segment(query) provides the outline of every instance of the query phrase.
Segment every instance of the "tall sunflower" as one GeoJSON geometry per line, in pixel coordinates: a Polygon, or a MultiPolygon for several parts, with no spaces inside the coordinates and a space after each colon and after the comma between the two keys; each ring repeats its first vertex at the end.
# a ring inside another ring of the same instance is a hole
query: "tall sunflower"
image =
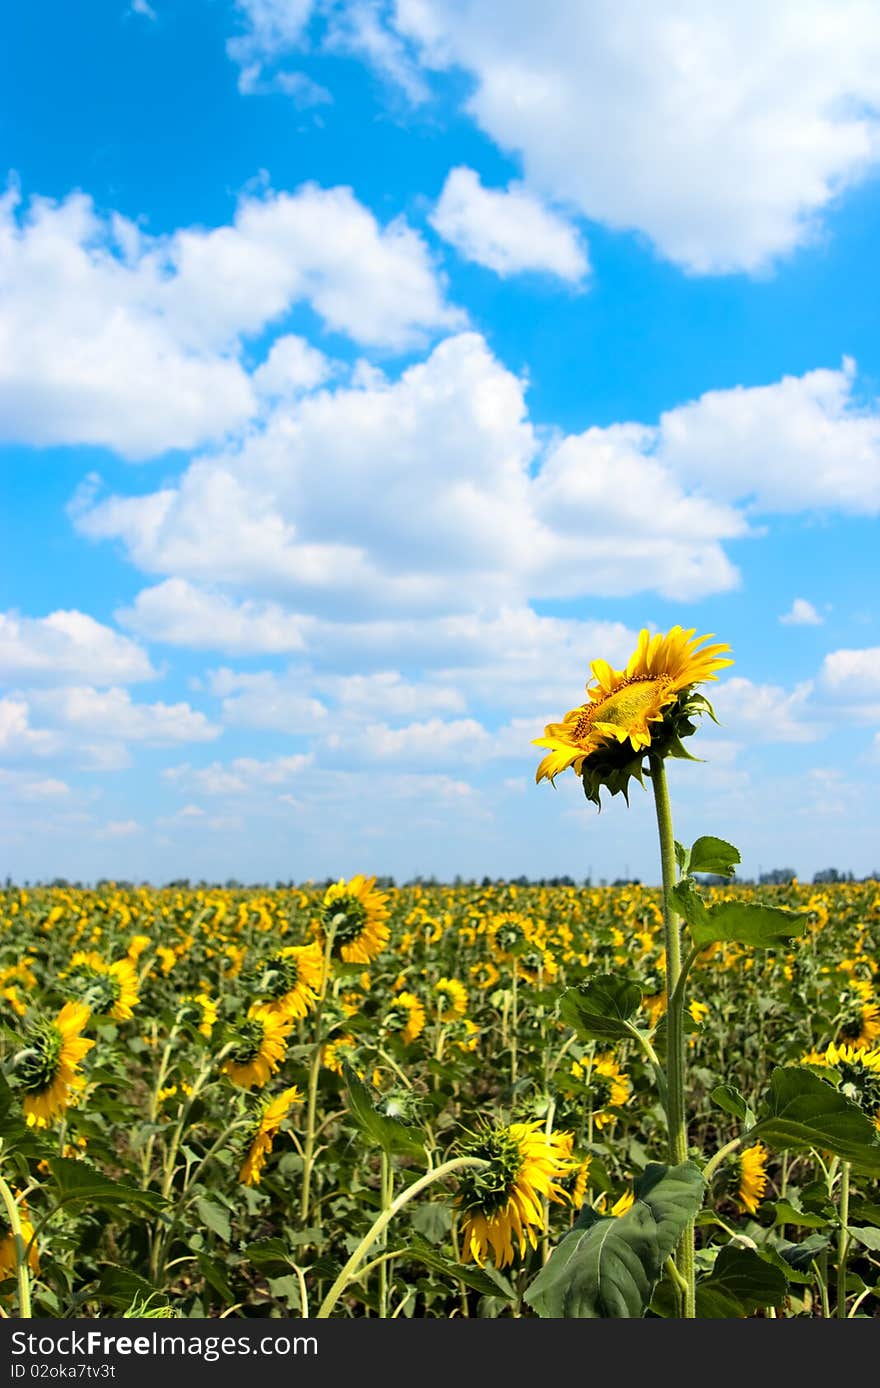
{"type": "Polygon", "coordinates": [[[274,1138],[293,1106],[302,1102],[303,1093],[294,1085],[263,1103],[248,1139],[249,1150],[239,1173],[239,1181],[247,1186],[260,1184],[262,1171],[272,1149],[274,1138]]]}
{"type": "Polygon", "coordinates": [[[22,1104],[28,1126],[47,1127],[56,1116],[64,1112],[75,1093],[84,1087],[85,1080],[78,1068],[79,1063],[95,1043],[81,1034],[90,1017],[90,1010],[84,1002],[68,1002],[63,1006],[55,1019],[36,1023],[27,1039],[29,1044],[14,1058],[14,1072],[23,1091],[22,1104]]]}
{"type": "Polygon", "coordinates": [[[304,1017],[316,1007],[323,976],[323,952],[319,943],[314,941],[307,945],[285,947],[273,954],[257,972],[256,984],[258,991],[264,995],[266,1009],[298,1020],[304,1017]]]}
{"type": "Polygon", "coordinates": [[[599,785],[625,793],[630,776],[641,780],[641,762],[649,750],[664,754],[681,749],[679,739],[695,730],[689,714],[712,710],[705,698],[690,695],[696,684],[717,678],[716,672],[734,662],[720,655],[731,648],[725,644],[703,645],[711,636],[694,637],[694,630],[674,626],[665,636],[641,630],[636,649],[623,670],[616,670],[601,658],[590,663],[594,682],[587,686],[588,701],[566,713],[561,723],[548,724],[542,738],[533,740],[534,745],[549,749],[536,771],[536,782],[546,779],[553,783],[557,775],[571,766],[583,780],[588,797],[598,803],[599,785]]]}
{"type": "Polygon", "coordinates": [[[258,1004],[253,1003],[244,1022],[236,1029],[234,1037],[235,1048],[223,1066],[223,1071],[236,1086],[247,1088],[254,1086],[263,1087],[273,1073],[277,1071],[286,1054],[286,1039],[292,1027],[292,1019],[269,1011],[258,1004]]]}
{"type": "Polygon", "coordinates": [[[331,885],[324,894],[320,924],[321,937],[325,940],[332,930],[332,956],[341,958],[345,963],[370,963],[389,942],[388,905],[389,897],[375,889],[375,877],[366,878],[360,873],[347,882],[342,880],[331,885]]]}
{"type": "Polygon", "coordinates": [[[528,1246],[537,1247],[537,1235],[545,1229],[544,1201],[566,1202],[570,1197],[559,1182],[573,1168],[571,1133],[546,1134],[539,1120],[473,1133],[463,1145],[463,1154],[478,1157],[489,1163],[488,1167],[463,1170],[459,1175],[460,1188],[457,1203],[464,1212],[462,1223],[463,1254],[483,1266],[490,1247],[497,1267],[502,1268],[515,1260],[514,1243],[521,1258],[528,1246]]]}
{"type": "Polygon", "coordinates": [[[424,1005],[416,995],[407,991],[402,991],[396,995],[391,1006],[382,1019],[383,1029],[399,1034],[402,1042],[407,1045],[416,1040],[424,1030],[426,1023],[426,1015],[424,1005]]]}

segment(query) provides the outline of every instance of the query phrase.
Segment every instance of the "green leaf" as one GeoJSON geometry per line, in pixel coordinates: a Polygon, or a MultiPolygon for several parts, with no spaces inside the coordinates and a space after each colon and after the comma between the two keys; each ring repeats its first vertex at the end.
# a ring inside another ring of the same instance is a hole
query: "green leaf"
{"type": "Polygon", "coordinates": [[[696,932],[699,928],[705,929],[709,920],[709,910],[691,878],[685,877],[672,888],[668,895],[670,908],[684,918],[694,934],[694,942],[697,943],[696,932]]]}
{"type": "Polygon", "coordinates": [[[214,1202],[204,1197],[199,1197],[196,1201],[196,1205],[199,1216],[203,1224],[218,1235],[227,1245],[231,1238],[230,1220],[227,1211],[214,1202]]]}
{"type": "Polygon", "coordinates": [[[778,1306],[787,1295],[787,1280],[783,1272],[751,1249],[728,1243],[718,1254],[711,1275],[697,1284],[697,1315],[704,1318],[714,1317],[714,1311],[700,1308],[701,1296],[704,1307],[708,1307],[714,1295],[720,1293],[725,1300],[736,1302],[741,1308],[740,1315],[747,1315],[762,1306],[778,1306]]]}
{"type": "Polygon", "coordinates": [[[736,865],[741,862],[741,856],[736,847],[719,838],[711,836],[701,836],[694,843],[690,851],[689,873],[704,873],[732,877],[735,872],[736,865]]]}
{"type": "Polygon", "coordinates": [[[224,1270],[219,1260],[204,1252],[199,1252],[197,1256],[197,1264],[206,1282],[226,1300],[227,1304],[232,1304],[236,1299],[226,1278],[224,1270]]]}
{"type": "Polygon", "coordinates": [[[132,1270],[110,1263],[102,1264],[96,1296],[114,1308],[127,1308],[138,1296],[142,1300],[148,1300],[162,1294],[148,1281],[132,1270]]]}
{"type": "Polygon", "coordinates": [[[688,849],[676,840],[674,844],[675,859],[681,876],[687,875],[690,857],[690,853],[688,849]]]}
{"type": "Polygon", "coordinates": [[[699,1168],[692,1161],[673,1167],[651,1162],[634,1184],[634,1204],[622,1217],[602,1217],[585,1207],[570,1233],[565,1236],[525,1294],[524,1300],[543,1318],[641,1318],[652,1297],[655,1286],[682,1230],[695,1216],[701,1204],[705,1184],[699,1168]]]}
{"type": "Polygon", "coordinates": [[[848,1226],[848,1234],[864,1247],[874,1252],[880,1252],[880,1230],[869,1226],[861,1227],[848,1226]]]}
{"type": "Polygon", "coordinates": [[[786,1199],[781,1199],[774,1202],[775,1219],[775,1226],[784,1225],[819,1229],[828,1227],[828,1221],[819,1214],[814,1212],[800,1210],[786,1199]]]}
{"type": "Polygon", "coordinates": [[[388,1153],[413,1156],[424,1156],[424,1137],[418,1129],[407,1126],[398,1120],[377,1111],[369,1090],[347,1061],[342,1060],[343,1071],[348,1093],[349,1105],[352,1116],[362,1131],[388,1153]]]}
{"type": "MultiPolygon", "coordinates": [[[[401,1259],[410,1258],[421,1263],[426,1267],[453,1281],[459,1281],[483,1295],[499,1296],[503,1285],[495,1280],[485,1271],[474,1265],[458,1264],[440,1254],[437,1249],[421,1239],[416,1239],[401,1251],[401,1259]]],[[[509,1300],[514,1296],[511,1288],[509,1300]]]]}
{"type": "Polygon", "coordinates": [[[57,1207],[79,1202],[98,1208],[110,1208],[121,1205],[153,1212],[159,1212],[166,1202],[160,1195],[154,1192],[146,1192],[114,1181],[83,1160],[61,1157],[51,1157],[48,1163],[60,1195],[57,1207]]]}
{"type": "Polygon", "coordinates": [[[873,1124],[860,1108],[831,1085],[804,1067],[776,1067],[771,1076],[770,1089],[760,1120],[748,1133],[750,1141],[758,1138],[772,1146],[782,1149],[814,1149],[830,1152],[850,1162],[860,1170],[880,1175],[880,1147],[873,1124]]]}
{"type": "Polygon", "coordinates": [[[737,942],[765,948],[784,944],[789,938],[803,934],[806,927],[807,914],[743,901],[724,901],[705,909],[707,919],[692,919],[686,916],[691,927],[694,944],[701,947],[717,942],[737,942]]]}
{"type": "Polygon", "coordinates": [[[638,1009],[642,996],[641,990],[635,982],[608,974],[598,976],[563,991],[559,1001],[560,1015],[576,1032],[581,1039],[615,1039],[633,1035],[627,1021],[638,1009]]]}
{"type": "Polygon", "coordinates": [[[750,1126],[755,1122],[755,1116],[744,1096],[733,1084],[723,1083],[710,1090],[710,1099],[720,1108],[750,1126]]]}
{"type": "Polygon", "coordinates": [[[244,1251],[247,1259],[268,1276],[273,1275],[284,1275],[289,1271],[294,1261],[287,1246],[281,1238],[269,1238],[269,1239],[257,1241],[247,1246],[244,1251]]]}
{"type": "Polygon", "coordinates": [[[433,1245],[441,1243],[450,1232],[452,1221],[452,1211],[448,1205],[439,1201],[429,1201],[413,1210],[412,1225],[415,1231],[433,1245]]]}

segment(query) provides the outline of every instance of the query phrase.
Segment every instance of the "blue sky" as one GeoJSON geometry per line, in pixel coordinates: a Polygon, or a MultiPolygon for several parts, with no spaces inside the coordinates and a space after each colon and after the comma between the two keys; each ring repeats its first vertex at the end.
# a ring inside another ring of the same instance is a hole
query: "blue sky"
{"type": "Polygon", "coordinates": [[[0,217],[0,450],[3,484],[0,616],[0,872],[13,878],[301,880],[346,874],[659,876],[650,796],[589,807],[572,772],[536,787],[534,736],[581,700],[593,658],[623,664],[641,628],[691,627],[729,642],[736,662],[710,690],[720,718],[691,744],[704,761],[670,768],[678,837],[717,833],[740,845],[745,875],[789,865],[805,878],[830,865],[864,875],[879,867],[876,779],[880,762],[880,641],[876,549],[880,483],[880,359],[876,331],[880,213],[880,14],[863,0],[782,0],[775,6],[668,0],[646,9],[638,0],[506,0],[503,26],[486,0],[102,0],[76,8],[53,2],[8,16],[0,115],[6,186],[0,217]]]}

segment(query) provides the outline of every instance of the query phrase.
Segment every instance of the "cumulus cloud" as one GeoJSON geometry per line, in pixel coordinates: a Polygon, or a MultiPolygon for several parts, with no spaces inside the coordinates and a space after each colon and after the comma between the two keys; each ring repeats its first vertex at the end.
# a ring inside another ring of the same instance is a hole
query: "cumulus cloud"
{"type": "Polygon", "coordinates": [[[109,743],[137,742],[156,747],[168,746],[191,741],[200,742],[214,740],[220,733],[220,728],[210,723],[204,714],[184,702],[141,704],[133,701],[128,691],[120,688],[98,689],[87,686],[70,686],[33,692],[30,701],[31,709],[49,726],[65,732],[97,734],[109,743]]]}
{"type": "MultiPolygon", "coordinates": [[[[39,445],[96,443],[136,460],[173,448],[190,449],[241,427],[258,409],[254,385],[241,363],[244,341],[278,322],[298,303],[308,303],[330,328],[376,348],[403,349],[464,321],[461,313],[449,306],[423,240],[400,218],[384,226],[344,187],[325,189],[308,183],[294,192],[243,195],[230,226],[182,229],[169,236],[151,237],[120,215],[102,216],[87,196],[76,192],[60,203],[36,197],[25,211],[15,187],[0,198],[0,438],[39,445]]],[[[271,394],[309,386],[322,364],[288,335],[261,367],[257,387],[271,394]]]]}
{"type": "Polygon", "coordinates": [[[790,625],[823,625],[824,619],[807,599],[795,598],[789,611],[781,615],[778,620],[783,624],[790,625]]]}
{"type": "Polygon", "coordinates": [[[58,610],[43,618],[26,618],[14,613],[0,613],[0,679],[17,685],[33,681],[88,680],[98,683],[129,683],[151,679],[156,674],[145,651],[132,640],[76,610],[58,610]]]}
{"type": "Polygon", "coordinates": [[[527,597],[622,595],[653,588],[671,598],[686,598],[733,587],[738,578],[720,543],[747,530],[736,510],[682,487],[654,450],[657,432],[637,426],[597,430],[551,444],[540,464],[540,438],[526,416],[523,382],[501,366],[475,332],[448,338],[393,382],[373,372],[348,385],[283,404],[238,447],[194,461],[177,485],[141,497],[82,498],[75,515],[79,528],[90,537],[121,539],[135,564],[148,571],[247,592],[251,601],[283,601],[288,610],[323,618],[357,620],[382,616],[431,615],[523,605],[527,597]]]}
{"type": "Polygon", "coordinates": [[[430,70],[463,69],[471,78],[465,109],[500,148],[520,155],[528,186],[540,196],[577,206],[586,217],[616,229],[634,229],[648,236],[660,253],[694,274],[758,270],[816,235],[824,212],[841,192],[869,177],[880,159],[880,15],[870,0],[779,0],[772,6],[749,0],[732,7],[723,0],[678,0],[647,7],[639,0],[568,0],[541,7],[528,0],[508,0],[501,24],[495,8],[478,0],[396,0],[394,28],[430,70]]]}
{"type": "Polygon", "coordinates": [[[813,681],[800,682],[792,691],[773,684],[759,684],[735,675],[707,688],[707,694],[715,709],[725,734],[740,735],[749,742],[774,743],[812,742],[821,735],[822,729],[817,720],[817,710],[812,706],[813,681]]]}
{"type": "Polygon", "coordinates": [[[529,271],[544,272],[571,282],[581,281],[590,270],[587,255],[576,229],[560,215],[549,210],[519,184],[512,183],[504,190],[484,188],[476,171],[466,167],[457,167],[450,171],[430,220],[435,230],[465,258],[485,266],[503,277],[529,271]]]}
{"type": "Polygon", "coordinates": [[[746,503],[753,509],[784,514],[825,507],[844,513],[870,515],[880,512],[880,411],[876,400],[862,401],[859,396],[856,363],[847,357],[839,370],[819,369],[763,386],[711,391],[660,416],[658,454],[672,472],[684,482],[700,486],[720,500],[746,503]]]}
{"type": "Polygon", "coordinates": [[[230,654],[279,653],[301,650],[304,645],[304,619],[283,609],[279,604],[246,600],[237,603],[224,594],[200,588],[182,579],[169,579],[159,584],[141,591],[130,606],[119,609],[115,616],[119,622],[146,639],[189,648],[222,651],[230,654]]]}

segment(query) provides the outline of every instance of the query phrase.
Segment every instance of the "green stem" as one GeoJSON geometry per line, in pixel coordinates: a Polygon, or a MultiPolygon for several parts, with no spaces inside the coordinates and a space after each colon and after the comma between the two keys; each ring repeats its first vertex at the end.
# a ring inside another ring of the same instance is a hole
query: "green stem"
{"type": "Polygon", "coordinates": [[[324,1004],[330,975],[330,964],[336,928],[331,925],[327,930],[325,941],[322,978],[315,1011],[315,1034],[308,1081],[305,1140],[303,1146],[303,1176],[300,1207],[300,1212],[303,1223],[309,1225],[311,1180],[315,1152],[316,1132],[317,1094],[322,1059],[323,1041],[322,1021],[324,1004]]]}
{"type": "MultiPolygon", "coordinates": [[[[667,1105],[670,1162],[675,1166],[687,1161],[687,1134],[684,1104],[684,1081],[685,1055],[683,1021],[684,990],[681,951],[679,919],[670,908],[669,896],[678,879],[671,810],[663,758],[650,756],[650,771],[659,837],[662,878],[662,908],[665,941],[667,1004],[667,1055],[666,1059],[667,1105]]],[[[694,1225],[691,1221],[683,1231],[678,1249],[677,1262],[688,1289],[684,1297],[684,1319],[695,1319],[694,1225]]],[[[694,960],[689,955],[688,968],[694,960]]]]}
{"type": "Polygon", "coordinates": [[[511,987],[511,1020],[510,1043],[510,1067],[511,1089],[514,1090],[517,1082],[518,1072],[517,1038],[518,1018],[518,962],[514,957],[511,987]]]}
{"type": "Polygon", "coordinates": [[[703,1175],[707,1185],[725,1157],[738,1148],[745,1139],[745,1135],[733,1139],[719,1149],[707,1163],[703,1170],[703,1175]]]}
{"type": "Polygon", "coordinates": [[[29,1275],[27,1251],[22,1229],[18,1206],[11,1190],[4,1179],[0,1176],[0,1197],[4,1206],[15,1248],[16,1270],[20,1318],[32,1319],[29,1275]]]}
{"type": "Polygon", "coordinates": [[[320,1319],[329,1318],[333,1308],[346,1287],[356,1274],[360,1263],[397,1213],[411,1200],[432,1183],[465,1168],[486,1168],[490,1163],[476,1157],[461,1157],[452,1159],[426,1173],[401,1193],[378,1217],[347,1261],[325,1297],[316,1315],[320,1319]]]}
{"type": "Polygon", "coordinates": [[[849,1238],[848,1229],[850,1186],[850,1162],[844,1161],[841,1168],[839,1203],[839,1218],[840,1224],[838,1240],[837,1285],[837,1318],[841,1319],[846,1318],[846,1268],[849,1238]]]}
{"type": "MultiPolygon", "coordinates": [[[[392,1202],[393,1184],[390,1163],[387,1153],[382,1149],[380,1163],[381,1207],[383,1211],[389,1207],[392,1202]]],[[[379,1283],[379,1317],[383,1319],[387,1318],[388,1312],[388,1281],[389,1265],[387,1261],[382,1261],[378,1269],[379,1283]]],[[[387,1249],[387,1229],[382,1232],[379,1241],[379,1245],[383,1252],[387,1249]]]]}

